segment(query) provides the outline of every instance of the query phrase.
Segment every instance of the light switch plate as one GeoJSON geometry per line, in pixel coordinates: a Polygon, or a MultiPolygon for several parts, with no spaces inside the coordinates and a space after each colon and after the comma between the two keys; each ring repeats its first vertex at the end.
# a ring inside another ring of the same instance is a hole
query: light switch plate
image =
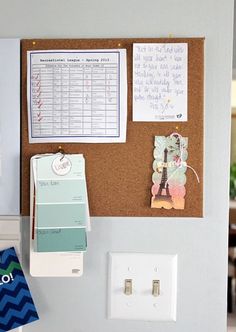
{"type": "Polygon", "coordinates": [[[109,253],[109,265],[108,288],[108,318],[113,319],[126,319],[135,320],[158,321],[176,321],[177,291],[177,255],[148,254],[146,253],[109,253]],[[132,294],[127,296],[124,292],[124,285],[126,279],[132,279],[132,294]],[[160,295],[155,297],[152,293],[153,280],[159,280],[160,284],[160,295]]]}

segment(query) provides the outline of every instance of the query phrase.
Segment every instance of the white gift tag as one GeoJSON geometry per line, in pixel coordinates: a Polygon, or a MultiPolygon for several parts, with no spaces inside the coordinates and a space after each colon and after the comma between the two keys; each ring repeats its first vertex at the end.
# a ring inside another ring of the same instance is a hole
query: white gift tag
{"type": "Polygon", "coordinates": [[[69,158],[65,157],[67,156],[59,155],[61,156],[56,157],[52,163],[52,169],[54,173],[60,176],[63,176],[69,173],[71,169],[72,165],[72,164],[69,158]]]}

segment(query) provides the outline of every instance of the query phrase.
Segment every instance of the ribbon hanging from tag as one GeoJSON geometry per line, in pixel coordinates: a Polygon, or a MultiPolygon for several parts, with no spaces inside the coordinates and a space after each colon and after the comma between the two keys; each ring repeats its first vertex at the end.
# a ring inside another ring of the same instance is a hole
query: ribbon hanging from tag
{"type": "Polygon", "coordinates": [[[200,180],[198,175],[195,169],[191,166],[185,161],[183,161],[183,155],[184,145],[182,136],[178,133],[175,132],[170,135],[170,137],[177,137],[178,141],[179,139],[180,156],[176,158],[175,158],[174,162],[177,168],[176,169],[167,179],[166,184],[171,179],[178,170],[179,168],[186,167],[192,170],[194,173],[197,179],[198,183],[200,183],[200,180]]]}

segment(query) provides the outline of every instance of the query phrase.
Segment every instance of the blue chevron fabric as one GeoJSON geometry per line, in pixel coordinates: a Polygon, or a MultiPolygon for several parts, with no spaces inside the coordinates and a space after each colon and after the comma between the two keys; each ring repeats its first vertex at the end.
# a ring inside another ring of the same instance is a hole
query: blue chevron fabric
{"type": "Polygon", "coordinates": [[[0,332],[9,331],[20,326],[22,326],[37,320],[39,319],[34,303],[23,272],[14,248],[13,247],[5,250],[0,251],[0,332]]]}

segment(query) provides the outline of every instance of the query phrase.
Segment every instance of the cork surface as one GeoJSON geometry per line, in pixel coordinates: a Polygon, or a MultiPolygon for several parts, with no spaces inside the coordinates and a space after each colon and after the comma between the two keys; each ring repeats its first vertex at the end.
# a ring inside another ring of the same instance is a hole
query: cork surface
{"type": "Polygon", "coordinates": [[[111,39],[27,40],[22,40],[22,106],[21,123],[22,127],[21,154],[21,213],[25,216],[29,215],[29,208],[30,198],[29,194],[30,184],[30,157],[36,154],[57,152],[60,144],[66,153],[82,153],[86,161],[86,172],[89,200],[90,216],[135,216],[166,217],[203,217],[203,198],[204,126],[204,38],[144,38],[136,38],[134,39],[111,39]],[[27,50],[68,49],[99,49],[117,48],[127,48],[128,84],[128,104],[127,137],[126,143],[97,144],[85,143],[57,143],[29,144],[28,139],[27,106],[27,50]],[[180,123],[171,122],[165,123],[155,122],[132,122],[132,46],[134,42],[161,43],[165,42],[172,43],[188,43],[188,121],[180,123]],[[188,146],[188,162],[198,173],[200,180],[199,185],[194,174],[191,170],[187,170],[186,197],[184,210],[151,209],[150,205],[151,199],[153,151],[154,147],[154,135],[167,135],[177,131],[182,135],[189,138],[188,146]]]}

